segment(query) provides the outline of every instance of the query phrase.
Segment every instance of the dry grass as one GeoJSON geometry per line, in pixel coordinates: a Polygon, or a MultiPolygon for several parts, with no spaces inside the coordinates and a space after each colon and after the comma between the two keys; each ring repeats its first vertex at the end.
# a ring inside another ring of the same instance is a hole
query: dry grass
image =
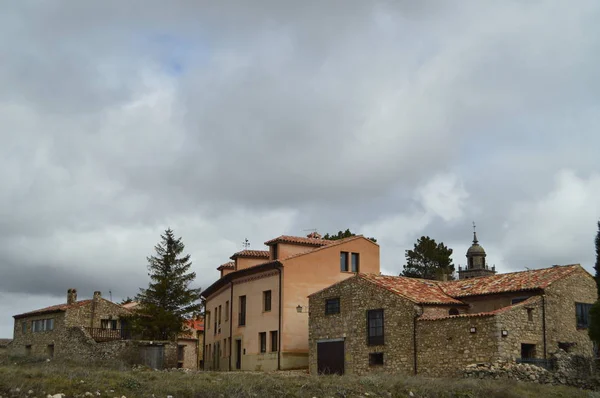
{"type": "Polygon", "coordinates": [[[262,373],[164,372],[146,370],[132,370],[117,364],[91,364],[85,365],[63,362],[4,361],[0,363],[0,397],[14,397],[45,398],[47,394],[65,393],[67,397],[82,397],[87,392],[104,397],[160,397],[205,397],[209,398],[242,397],[254,398],[271,397],[332,397],[336,398],[351,397],[409,397],[412,391],[413,397],[484,397],[488,398],[555,397],[600,397],[600,393],[580,390],[562,386],[549,386],[508,381],[437,379],[382,375],[359,377],[341,376],[315,377],[302,372],[262,373]],[[30,389],[33,393],[27,394],[30,389]]]}

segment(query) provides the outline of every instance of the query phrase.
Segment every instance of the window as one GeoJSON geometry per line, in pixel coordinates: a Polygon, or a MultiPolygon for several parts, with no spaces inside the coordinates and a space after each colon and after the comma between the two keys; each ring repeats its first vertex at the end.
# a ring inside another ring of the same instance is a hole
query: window
{"type": "Polygon", "coordinates": [[[577,328],[588,328],[589,324],[589,313],[590,309],[592,306],[592,304],[580,303],[576,303],[576,310],[577,328]]]}
{"type": "Polygon", "coordinates": [[[47,355],[49,358],[53,358],[54,356],[54,344],[51,344],[47,346],[47,355]]]}
{"type": "Polygon", "coordinates": [[[351,253],[351,268],[352,272],[359,272],[359,253],[351,253]]]}
{"type": "Polygon", "coordinates": [[[229,319],[229,301],[226,301],[225,308],[225,321],[227,322],[229,319]]]}
{"type": "Polygon", "coordinates": [[[32,352],[32,346],[30,345],[26,345],[25,348],[25,354],[28,356],[30,356],[32,352]]]}
{"type": "Polygon", "coordinates": [[[348,252],[341,252],[340,255],[340,270],[343,272],[347,272],[348,270],[348,258],[349,260],[348,252]]]}
{"type": "Polygon", "coordinates": [[[380,366],[384,364],[383,356],[383,352],[377,352],[375,353],[369,353],[369,366],[380,366]]]}
{"type": "Polygon", "coordinates": [[[270,311],[271,311],[271,290],[268,290],[263,292],[263,311],[267,312],[270,311]]]}
{"type": "Polygon", "coordinates": [[[102,319],[101,322],[101,329],[117,330],[117,320],[102,319]]]}
{"type": "Polygon", "coordinates": [[[530,297],[519,297],[511,300],[511,304],[514,305],[524,301],[528,299],[530,297]]]}
{"type": "Polygon", "coordinates": [[[184,357],[185,347],[184,345],[178,345],[177,353],[178,361],[178,362],[182,362],[184,361],[184,357]]]}
{"type": "Polygon", "coordinates": [[[528,321],[531,322],[533,321],[533,309],[531,308],[527,308],[527,311],[528,321]]]}
{"type": "Polygon", "coordinates": [[[521,358],[526,359],[536,358],[536,345],[534,344],[528,344],[522,343],[521,346],[521,358]]]}
{"type": "Polygon", "coordinates": [[[219,305],[218,312],[218,320],[219,328],[220,328],[222,316],[222,307],[223,306],[219,305]]]}
{"type": "Polygon", "coordinates": [[[23,334],[27,333],[27,322],[22,322],[22,332],[23,334]]]}
{"type": "Polygon", "coordinates": [[[272,331],[270,332],[271,344],[271,352],[275,352],[278,351],[278,331],[272,331]]]}
{"type": "Polygon", "coordinates": [[[240,296],[239,299],[239,307],[240,309],[238,323],[239,326],[243,326],[246,325],[246,296],[240,296]]]}
{"type": "Polygon", "coordinates": [[[217,333],[217,329],[218,313],[218,309],[216,306],[214,309],[215,316],[214,321],[214,335],[218,334],[217,333]]]}
{"type": "Polygon", "coordinates": [[[334,298],[330,299],[326,299],[325,311],[325,315],[341,313],[340,312],[340,298],[334,298]]]}
{"type": "Polygon", "coordinates": [[[261,353],[265,353],[267,348],[266,336],[266,332],[261,332],[259,333],[260,351],[261,353]]]}
{"type": "Polygon", "coordinates": [[[455,315],[459,315],[459,313],[458,309],[454,308],[451,308],[449,311],[449,315],[453,316],[455,315]]]}
{"type": "Polygon", "coordinates": [[[210,329],[211,319],[210,315],[211,315],[210,311],[206,311],[205,318],[206,316],[206,325],[208,325],[208,329],[210,329]]]}
{"type": "Polygon", "coordinates": [[[35,332],[49,331],[54,329],[54,319],[44,319],[40,320],[36,320],[32,321],[32,331],[35,332]]]}
{"type": "Polygon", "coordinates": [[[368,345],[384,345],[384,314],[383,309],[378,309],[376,310],[367,310],[367,325],[368,345]]]}

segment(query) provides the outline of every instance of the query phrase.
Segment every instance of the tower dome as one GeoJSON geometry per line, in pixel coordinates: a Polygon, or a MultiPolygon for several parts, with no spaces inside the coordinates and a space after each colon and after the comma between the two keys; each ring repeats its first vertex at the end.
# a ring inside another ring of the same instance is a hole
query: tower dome
{"type": "Polygon", "coordinates": [[[484,248],[480,245],[479,244],[477,239],[476,232],[474,232],[474,236],[473,243],[469,248],[467,251],[467,258],[471,255],[481,255],[485,256],[486,254],[484,248]]]}
{"type": "MultiPolygon", "coordinates": [[[[479,244],[475,230],[473,230],[473,241],[466,254],[467,260],[467,264],[464,270],[459,265],[459,279],[466,279],[476,277],[495,275],[495,267],[489,268],[486,262],[486,253],[483,247],[479,244]]],[[[475,223],[473,224],[473,228],[475,229],[475,223]]]]}

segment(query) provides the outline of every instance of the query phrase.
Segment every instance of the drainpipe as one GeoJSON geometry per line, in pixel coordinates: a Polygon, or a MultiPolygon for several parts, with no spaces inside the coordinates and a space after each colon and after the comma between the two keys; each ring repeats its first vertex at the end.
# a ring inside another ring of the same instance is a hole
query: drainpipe
{"type": "Polygon", "coordinates": [[[233,311],[233,281],[231,281],[230,284],[230,299],[229,312],[230,310],[229,318],[230,328],[229,349],[229,355],[228,366],[230,372],[232,369],[232,339],[233,311]]]}
{"type": "Polygon", "coordinates": [[[547,347],[546,326],[546,312],[545,299],[545,295],[546,294],[542,295],[542,317],[543,337],[543,349],[544,359],[547,359],[547,347]]]}
{"type": "Polygon", "coordinates": [[[282,327],[282,270],[280,265],[277,269],[279,273],[279,315],[278,340],[278,356],[277,360],[278,362],[277,366],[277,370],[281,370],[281,349],[282,345],[281,343],[282,339],[282,335],[281,331],[282,327]]]}
{"type": "Polygon", "coordinates": [[[202,345],[203,343],[202,352],[202,359],[203,363],[202,370],[206,370],[206,348],[205,350],[206,344],[205,345],[206,335],[206,299],[203,300],[205,309],[204,314],[204,321],[203,323],[204,327],[203,334],[203,338],[202,345]]]}
{"type": "MultiPolygon", "coordinates": [[[[414,315],[413,316],[413,363],[414,375],[417,375],[418,373],[417,361],[418,357],[417,348],[417,320],[419,316],[419,311],[415,311],[414,315]]],[[[421,306],[421,313],[423,311],[421,306]]]]}

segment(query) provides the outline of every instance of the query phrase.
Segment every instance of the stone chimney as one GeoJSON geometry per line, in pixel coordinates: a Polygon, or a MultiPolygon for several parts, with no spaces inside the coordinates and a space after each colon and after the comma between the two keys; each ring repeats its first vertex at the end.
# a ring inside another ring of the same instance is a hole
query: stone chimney
{"type": "Polygon", "coordinates": [[[315,231],[316,232],[313,232],[307,235],[308,238],[319,239],[323,238],[322,237],[319,233],[315,231]]]}
{"type": "Polygon", "coordinates": [[[95,291],[93,294],[93,301],[96,302],[100,300],[102,296],[101,297],[101,292],[99,291],[95,291]]]}
{"type": "Polygon", "coordinates": [[[75,289],[68,289],[67,294],[67,304],[69,305],[75,303],[77,300],[77,290],[75,289]]]}

